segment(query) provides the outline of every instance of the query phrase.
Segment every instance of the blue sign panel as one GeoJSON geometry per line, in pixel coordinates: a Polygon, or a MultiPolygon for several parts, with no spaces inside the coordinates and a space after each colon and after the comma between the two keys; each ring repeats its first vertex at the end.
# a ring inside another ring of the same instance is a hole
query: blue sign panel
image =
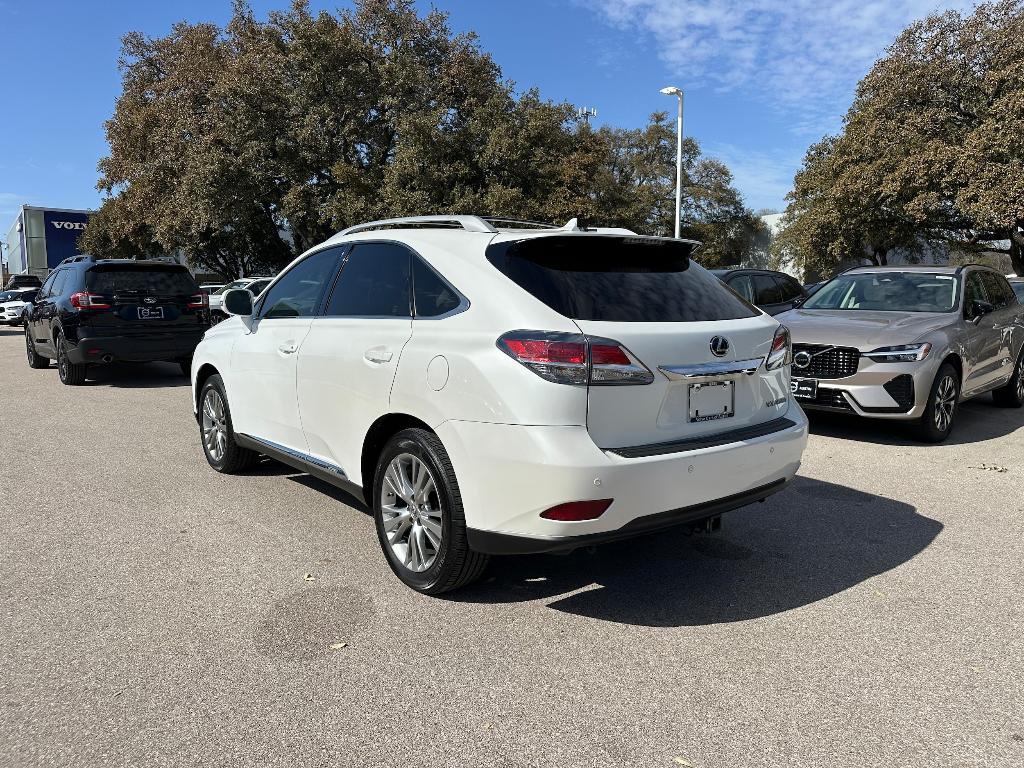
{"type": "Polygon", "coordinates": [[[47,266],[52,269],[58,265],[64,259],[81,254],[76,245],[76,241],[85,229],[89,219],[89,214],[80,212],[43,211],[47,260],[47,266]]]}

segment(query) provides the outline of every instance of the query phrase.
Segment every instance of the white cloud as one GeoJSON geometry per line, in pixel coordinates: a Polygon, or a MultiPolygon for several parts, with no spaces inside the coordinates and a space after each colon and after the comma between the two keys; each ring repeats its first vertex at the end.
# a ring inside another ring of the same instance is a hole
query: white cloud
{"type": "Polygon", "coordinates": [[[636,30],[655,43],[657,53],[681,87],[697,87],[739,92],[785,111],[796,134],[819,135],[837,129],[858,81],[907,23],[938,10],[972,7],[967,0],[732,0],[576,0],[618,28],[636,30]]]}

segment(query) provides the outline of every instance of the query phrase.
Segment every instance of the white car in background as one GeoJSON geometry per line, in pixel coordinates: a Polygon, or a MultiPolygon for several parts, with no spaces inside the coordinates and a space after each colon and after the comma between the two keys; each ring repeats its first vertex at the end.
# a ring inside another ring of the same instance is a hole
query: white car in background
{"type": "Polygon", "coordinates": [[[209,295],[209,309],[212,323],[216,324],[226,318],[227,314],[222,309],[223,296],[226,291],[233,289],[245,289],[250,291],[254,296],[258,296],[274,278],[270,277],[253,277],[239,279],[220,287],[209,295]]]}
{"type": "Polygon", "coordinates": [[[721,513],[759,501],[782,489],[798,470],[807,439],[807,420],[790,395],[791,342],[786,328],[742,299],[689,258],[697,243],[642,236],[623,229],[499,228],[498,221],[469,216],[437,216],[375,222],[350,228],[297,258],[255,302],[248,290],[227,290],[222,308],[235,317],[210,329],[195,351],[192,370],[193,402],[205,457],[217,472],[239,472],[267,455],[359,495],[371,509],[386,562],[406,585],[433,595],[469,583],[481,574],[489,555],[563,551],[682,524],[715,528],[721,513]]]}
{"type": "Polygon", "coordinates": [[[0,323],[15,326],[22,325],[24,308],[34,301],[39,288],[22,288],[5,291],[0,291],[0,323]]]}

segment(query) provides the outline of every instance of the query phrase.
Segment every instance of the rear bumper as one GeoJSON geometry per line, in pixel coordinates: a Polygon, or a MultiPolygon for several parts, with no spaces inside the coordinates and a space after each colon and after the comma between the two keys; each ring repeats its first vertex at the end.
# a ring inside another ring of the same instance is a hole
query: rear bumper
{"type": "Polygon", "coordinates": [[[459,482],[471,546],[479,551],[496,553],[556,551],[636,535],[658,528],[700,520],[762,499],[781,489],[797,472],[807,440],[807,418],[798,407],[791,407],[786,415],[791,425],[770,433],[709,446],[696,444],[671,453],[630,457],[597,448],[584,426],[521,426],[448,421],[436,429],[450,456],[459,482]],[[569,522],[549,520],[539,516],[543,511],[567,502],[613,498],[610,508],[596,520],[569,522]]]}
{"type": "Polygon", "coordinates": [[[193,330],[170,333],[159,333],[125,336],[84,336],[83,329],[79,329],[77,344],[69,345],[68,358],[73,364],[124,361],[129,362],[172,361],[192,355],[206,329],[198,328],[193,330]]]}

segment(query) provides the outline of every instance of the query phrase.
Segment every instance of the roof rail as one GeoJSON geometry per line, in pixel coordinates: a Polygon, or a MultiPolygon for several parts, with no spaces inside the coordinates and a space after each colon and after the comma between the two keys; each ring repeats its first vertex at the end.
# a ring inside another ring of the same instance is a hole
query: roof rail
{"type": "Polygon", "coordinates": [[[359,232],[381,229],[419,226],[426,227],[436,226],[453,228],[460,227],[467,231],[493,234],[498,231],[482,217],[467,215],[431,215],[427,216],[419,216],[403,217],[373,221],[360,224],[350,227],[337,234],[338,237],[359,232]]]}
{"type": "Polygon", "coordinates": [[[990,265],[981,263],[967,263],[956,266],[955,274],[957,275],[961,274],[965,268],[970,267],[976,267],[989,269],[997,272],[1000,271],[990,265]]]}
{"type": "Polygon", "coordinates": [[[78,255],[66,258],[59,263],[57,267],[61,266],[82,261],[94,261],[95,259],[92,255],[87,254],[83,255],[78,255]]]}

